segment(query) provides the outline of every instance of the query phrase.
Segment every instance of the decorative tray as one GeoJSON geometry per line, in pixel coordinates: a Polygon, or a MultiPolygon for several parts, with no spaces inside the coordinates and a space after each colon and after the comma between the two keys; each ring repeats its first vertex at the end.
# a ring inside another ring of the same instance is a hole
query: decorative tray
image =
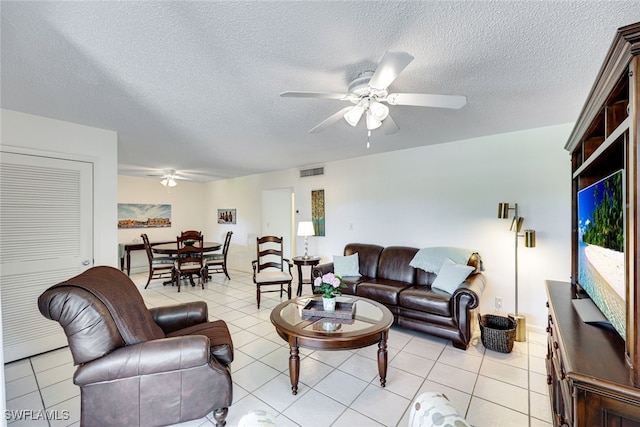
{"type": "Polygon", "coordinates": [[[310,300],[302,310],[302,316],[305,320],[311,317],[319,317],[343,319],[353,319],[355,312],[355,304],[352,302],[336,302],[336,309],[332,312],[323,311],[323,302],[320,300],[310,300]]]}

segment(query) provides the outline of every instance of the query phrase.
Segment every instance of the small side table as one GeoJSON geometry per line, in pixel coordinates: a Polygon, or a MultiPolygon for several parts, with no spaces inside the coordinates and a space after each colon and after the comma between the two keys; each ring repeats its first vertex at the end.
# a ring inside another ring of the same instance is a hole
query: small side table
{"type": "Polygon", "coordinates": [[[313,267],[319,264],[321,258],[312,256],[306,258],[303,256],[297,256],[292,258],[294,265],[296,265],[298,270],[298,278],[297,297],[301,296],[303,284],[306,283],[313,284],[313,279],[310,272],[310,280],[303,280],[302,269],[303,266],[310,266],[312,271],[313,267]]]}

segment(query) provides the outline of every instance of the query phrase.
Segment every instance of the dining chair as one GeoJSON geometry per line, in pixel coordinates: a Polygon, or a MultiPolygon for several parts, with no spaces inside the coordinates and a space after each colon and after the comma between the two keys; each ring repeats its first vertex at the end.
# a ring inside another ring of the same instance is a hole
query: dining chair
{"type": "Polygon", "coordinates": [[[210,254],[204,256],[204,260],[207,271],[207,275],[206,276],[207,280],[210,279],[210,273],[224,273],[230,281],[230,277],[227,268],[227,256],[231,238],[233,233],[234,232],[230,231],[226,233],[225,241],[224,241],[222,253],[218,253],[210,254]]]}
{"type": "Polygon", "coordinates": [[[252,261],[253,273],[253,280],[256,285],[257,295],[257,307],[260,308],[261,292],[280,292],[280,298],[282,298],[285,283],[287,286],[288,299],[291,299],[291,283],[293,278],[291,274],[291,270],[292,266],[290,260],[283,257],[283,241],[282,237],[270,236],[257,237],[257,259],[252,261]],[[261,287],[271,285],[279,285],[279,289],[261,291],[261,287]]]}
{"type": "Polygon", "coordinates": [[[147,234],[143,233],[141,236],[143,240],[145,250],[147,255],[149,266],[149,277],[144,289],[146,289],[152,279],[159,279],[172,277],[172,271],[174,266],[175,258],[170,256],[160,257],[154,255],[147,234]]]}
{"type": "Polygon", "coordinates": [[[172,279],[172,283],[177,284],[179,293],[180,291],[181,278],[188,277],[192,286],[195,286],[193,279],[194,274],[199,276],[202,288],[204,289],[205,274],[206,274],[203,257],[203,237],[200,232],[191,230],[184,232],[179,236],[177,236],[177,257],[174,264],[172,279]]]}

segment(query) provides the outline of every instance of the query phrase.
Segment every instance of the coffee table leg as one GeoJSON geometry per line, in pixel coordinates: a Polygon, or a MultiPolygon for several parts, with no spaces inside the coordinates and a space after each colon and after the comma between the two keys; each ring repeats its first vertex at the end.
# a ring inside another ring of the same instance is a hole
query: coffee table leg
{"type": "Polygon", "coordinates": [[[300,363],[299,350],[296,339],[290,346],[290,350],[289,369],[292,393],[293,395],[297,395],[299,377],[300,363]]]}
{"type": "Polygon", "coordinates": [[[387,365],[387,338],[388,332],[384,331],[381,335],[381,339],[378,345],[378,366],[380,378],[381,387],[385,387],[386,383],[387,365]]]}

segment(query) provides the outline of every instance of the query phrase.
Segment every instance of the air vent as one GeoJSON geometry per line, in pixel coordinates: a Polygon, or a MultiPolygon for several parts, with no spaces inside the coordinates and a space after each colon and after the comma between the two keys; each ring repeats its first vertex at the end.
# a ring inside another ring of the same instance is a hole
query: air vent
{"type": "Polygon", "coordinates": [[[300,170],[300,176],[301,178],[320,175],[324,175],[324,167],[315,167],[317,168],[304,169],[300,170]]]}

